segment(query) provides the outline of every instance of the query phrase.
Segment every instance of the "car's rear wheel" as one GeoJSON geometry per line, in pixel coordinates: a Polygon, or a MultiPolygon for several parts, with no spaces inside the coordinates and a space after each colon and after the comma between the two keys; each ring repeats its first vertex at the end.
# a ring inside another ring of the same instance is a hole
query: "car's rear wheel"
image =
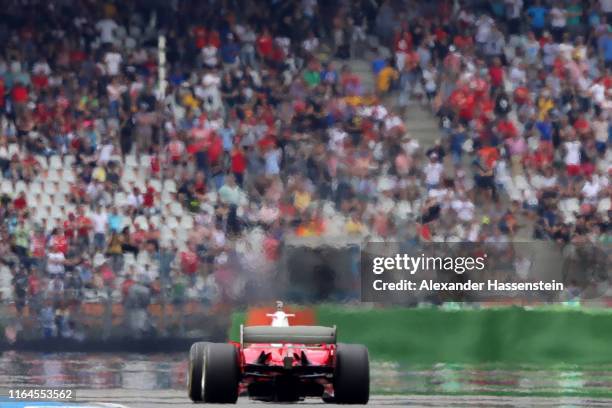
{"type": "Polygon", "coordinates": [[[188,394],[190,399],[194,402],[200,402],[203,400],[202,383],[204,368],[204,355],[207,343],[203,342],[197,342],[192,345],[190,350],[189,361],[188,384],[188,394]]]}
{"type": "Polygon", "coordinates": [[[334,395],[333,402],[340,404],[366,404],[369,399],[369,388],[370,384],[369,365],[369,358],[367,349],[364,345],[342,344],[338,344],[336,351],[336,365],[334,375],[334,395]]]}
{"type": "Polygon", "coordinates": [[[238,354],[236,348],[229,344],[199,342],[193,344],[190,350],[188,386],[188,392],[190,399],[194,402],[223,403],[236,403],[238,396],[239,370],[238,354]]]}
{"type": "Polygon", "coordinates": [[[240,373],[238,354],[236,347],[230,344],[212,343],[206,345],[204,356],[204,366],[202,382],[203,386],[202,393],[204,402],[213,403],[236,403],[238,396],[238,388],[240,373]]]}

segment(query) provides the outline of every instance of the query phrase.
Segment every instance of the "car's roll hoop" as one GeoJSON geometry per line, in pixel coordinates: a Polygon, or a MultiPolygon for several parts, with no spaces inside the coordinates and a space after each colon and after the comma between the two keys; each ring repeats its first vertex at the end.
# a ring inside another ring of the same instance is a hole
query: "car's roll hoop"
{"type": "Polygon", "coordinates": [[[309,345],[320,344],[336,344],[336,327],[314,326],[290,326],[284,327],[262,326],[255,326],[243,327],[241,324],[241,344],[265,343],[284,344],[288,343],[309,345]]]}

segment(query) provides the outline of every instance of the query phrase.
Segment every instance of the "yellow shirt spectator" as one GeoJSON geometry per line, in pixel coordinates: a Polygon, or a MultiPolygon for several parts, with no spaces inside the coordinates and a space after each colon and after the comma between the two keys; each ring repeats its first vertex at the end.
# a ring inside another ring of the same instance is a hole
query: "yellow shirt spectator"
{"type": "Polygon", "coordinates": [[[539,120],[544,120],[548,114],[554,107],[554,101],[550,98],[542,97],[538,99],[539,120]]]}
{"type": "Polygon", "coordinates": [[[378,76],[377,81],[377,88],[379,92],[384,93],[388,92],[390,88],[392,81],[398,79],[398,74],[396,70],[391,66],[387,66],[381,70],[378,76]]]}
{"type": "Polygon", "coordinates": [[[92,176],[93,179],[98,181],[101,182],[105,182],[106,180],[106,172],[104,168],[105,167],[99,166],[95,168],[93,173],[92,176]]]}
{"type": "Polygon", "coordinates": [[[193,109],[199,107],[199,102],[196,98],[195,99],[191,93],[188,93],[183,97],[182,102],[184,106],[185,106],[193,109]]]}
{"type": "Polygon", "coordinates": [[[294,196],[294,205],[297,210],[301,212],[307,209],[311,202],[311,196],[309,192],[305,191],[297,191],[294,196]]]}
{"type": "Polygon", "coordinates": [[[345,229],[348,234],[353,235],[357,235],[362,233],[364,228],[363,224],[360,221],[353,218],[350,218],[345,225],[345,229]]]}

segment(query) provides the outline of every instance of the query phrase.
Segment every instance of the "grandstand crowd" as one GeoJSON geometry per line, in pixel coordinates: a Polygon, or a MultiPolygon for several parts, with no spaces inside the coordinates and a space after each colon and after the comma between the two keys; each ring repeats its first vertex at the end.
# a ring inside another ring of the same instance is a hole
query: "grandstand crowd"
{"type": "Polygon", "coordinates": [[[56,315],[75,313],[80,302],[108,298],[122,302],[137,285],[177,303],[189,298],[213,302],[225,298],[239,298],[249,280],[270,274],[288,237],[330,237],[348,235],[371,240],[477,241],[506,242],[516,238],[610,244],[612,154],[610,150],[612,97],[612,4],[611,0],[377,1],[268,0],[264,1],[67,1],[7,0],[0,14],[0,235],[0,295],[37,313],[49,336],[69,329],[56,327],[56,315]],[[440,139],[417,141],[402,115],[414,105],[423,105],[440,119],[440,139]],[[166,35],[167,91],[162,95],[158,86],[158,35],[166,35]],[[370,90],[351,68],[351,58],[370,58],[375,87],[370,90]]]}

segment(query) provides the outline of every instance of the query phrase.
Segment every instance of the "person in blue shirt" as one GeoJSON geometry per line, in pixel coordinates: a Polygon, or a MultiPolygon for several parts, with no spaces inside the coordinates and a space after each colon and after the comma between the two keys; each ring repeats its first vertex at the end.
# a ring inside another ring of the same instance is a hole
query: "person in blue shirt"
{"type": "Polygon", "coordinates": [[[464,126],[460,124],[453,131],[450,136],[450,147],[453,161],[456,166],[460,166],[462,162],[463,146],[467,138],[464,126]]]}
{"type": "Polygon", "coordinates": [[[537,121],[535,125],[536,128],[540,134],[540,139],[543,141],[552,142],[553,130],[552,124],[548,118],[548,114],[545,120],[537,121]]]}
{"type": "Polygon", "coordinates": [[[375,75],[378,75],[380,71],[388,65],[387,63],[387,59],[383,57],[377,57],[376,59],[372,61],[372,70],[375,75]]]}
{"type": "Polygon", "coordinates": [[[322,83],[326,84],[333,85],[337,84],[339,77],[338,73],[335,68],[332,62],[324,64],[320,75],[322,83]]]}
{"type": "Polygon", "coordinates": [[[538,37],[540,37],[546,25],[546,21],[548,10],[545,6],[542,5],[540,0],[536,0],[535,4],[527,9],[527,15],[529,16],[532,30],[535,32],[538,37]]]}
{"type": "Polygon", "coordinates": [[[238,45],[234,40],[233,34],[227,34],[227,39],[221,47],[220,50],[220,55],[222,60],[224,64],[229,65],[233,65],[237,62],[240,51],[240,47],[238,45]]]}
{"type": "Polygon", "coordinates": [[[608,68],[612,67],[612,34],[609,29],[607,32],[601,35],[598,41],[598,46],[600,54],[603,58],[606,66],[608,68]]]}
{"type": "Polygon", "coordinates": [[[235,132],[233,128],[226,122],[224,125],[219,131],[219,133],[222,139],[223,149],[228,154],[233,150],[235,132]]]}
{"type": "Polygon", "coordinates": [[[111,231],[111,232],[120,233],[123,228],[123,215],[119,214],[116,207],[113,207],[112,212],[109,217],[109,227],[111,231]]]}

